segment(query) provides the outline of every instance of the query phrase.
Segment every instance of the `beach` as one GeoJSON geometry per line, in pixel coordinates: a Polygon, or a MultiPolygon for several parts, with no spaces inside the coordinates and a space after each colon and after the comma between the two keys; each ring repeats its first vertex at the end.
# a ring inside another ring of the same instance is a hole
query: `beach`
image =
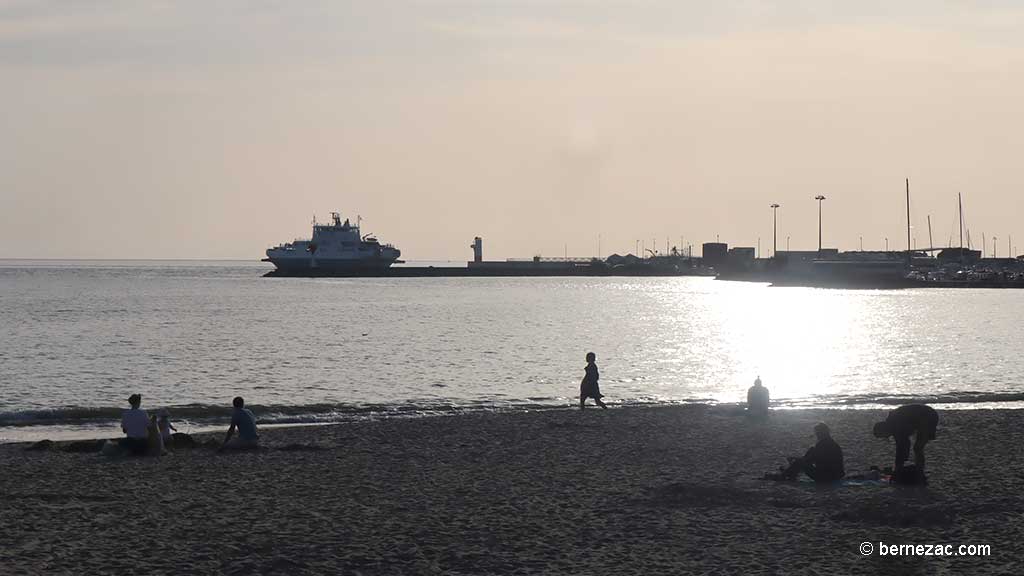
{"type": "Polygon", "coordinates": [[[70,453],[59,443],[39,452],[26,450],[27,444],[0,445],[0,574],[852,574],[1017,574],[1024,549],[1024,445],[1020,410],[942,410],[937,439],[927,446],[929,487],[858,486],[820,487],[813,484],[765,481],[760,478],[814,444],[813,424],[825,420],[844,451],[847,472],[892,465],[894,443],[871,437],[871,424],[886,415],[881,410],[787,410],[774,412],[767,422],[751,422],[734,406],[676,406],[493,412],[261,430],[265,450],[224,454],[207,447],[180,450],[161,458],[112,459],[97,453],[70,453]],[[880,556],[878,544],[917,544],[990,545],[986,556],[880,556]],[[875,553],[862,555],[863,542],[871,542],[875,553]]]}

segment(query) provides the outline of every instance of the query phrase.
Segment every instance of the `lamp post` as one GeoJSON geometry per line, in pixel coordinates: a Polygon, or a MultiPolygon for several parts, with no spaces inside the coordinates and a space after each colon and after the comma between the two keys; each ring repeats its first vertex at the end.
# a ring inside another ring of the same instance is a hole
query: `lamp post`
{"type": "Polygon", "coordinates": [[[822,201],[826,199],[826,197],[822,195],[818,195],[814,198],[819,202],[819,239],[818,250],[820,254],[822,247],[822,201]]]}
{"type": "Polygon", "coordinates": [[[769,206],[773,211],[773,258],[777,256],[777,210],[781,205],[774,203],[769,206]]]}

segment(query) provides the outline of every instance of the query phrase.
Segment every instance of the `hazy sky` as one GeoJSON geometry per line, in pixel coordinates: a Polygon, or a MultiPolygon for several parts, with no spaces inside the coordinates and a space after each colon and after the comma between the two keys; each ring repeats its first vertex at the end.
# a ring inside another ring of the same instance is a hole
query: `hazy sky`
{"type": "Polygon", "coordinates": [[[473,236],[483,236],[487,258],[596,253],[600,233],[603,255],[633,250],[635,240],[695,244],[720,238],[732,245],[771,246],[771,202],[779,202],[779,247],[814,248],[817,241],[817,194],[824,194],[824,244],[842,249],[880,249],[887,235],[892,248],[905,248],[904,178],[910,177],[914,231],[918,246],[927,245],[929,213],[936,245],[956,240],[956,194],[963,191],[973,245],[996,235],[999,255],[1006,255],[1008,236],[1024,248],[1024,147],[1024,11],[1016,2],[866,1],[716,2],[579,0],[272,1],[0,0],[0,257],[93,258],[260,258],[268,246],[308,235],[313,214],[325,221],[332,210],[364,217],[364,229],[401,248],[406,259],[468,259],[473,236]]]}

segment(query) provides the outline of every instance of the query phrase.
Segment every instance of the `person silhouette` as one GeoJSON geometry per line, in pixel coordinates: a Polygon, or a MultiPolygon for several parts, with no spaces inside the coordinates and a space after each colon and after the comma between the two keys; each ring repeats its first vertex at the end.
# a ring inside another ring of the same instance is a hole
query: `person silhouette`
{"type": "Polygon", "coordinates": [[[747,399],[747,411],[751,416],[760,417],[766,417],[769,411],[770,397],[768,389],[762,385],[761,379],[758,375],[752,387],[748,388],[747,399]]]}
{"type": "Polygon", "coordinates": [[[806,451],[804,457],[792,459],[788,468],[781,473],[783,478],[793,480],[802,472],[817,483],[830,483],[840,481],[845,475],[843,454],[841,448],[831,436],[829,427],[824,422],[820,422],[813,427],[818,442],[806,451]]]}
{"type": "Polygon", "coordinates": [[[244,450],[255,449],[259,447],[259,435],[257,431],[256,420],[251,410],[245,407],[245,403],[243,397],[235,397],[232,402],[233,406],[231,423],[220,450],[244,450]],[[238,430],[238,437],[232,440],[232,436],[236,429],[238,430]]]}
{"type": "Polygon", "coordinates": [[[147,452],[149,429],[149,416],[141,407],[142,395],[134,392],[128,399],[131,409],[123,411],[121,425],[125,437],[120,440],[120,446],[128,453],[132,455],[143,455],[147,452]]]}
{"type": "Polygon", "coordinates": [[[586,398],[590,397],[594,399],[596,404],[602,408],[607,410],[607,406],[601,401],[602,395],[599,388],[599,372],[596,363],[596,354],[589,351],[586,355],[586,360],[585,375],[581,381],[580,392],[580,409],[584,410],[586,398]]]}
{"type": "Polygon", "coordinates": [[[922,404],[911,404],[902,406],[890,411],[885,421],[874,424],[873,433],[875,437],[882,438],[894,437],[896,444],[895,471],[899,471],[903,469],[905,462],[909,456],[911,445],[910,436],[914,435],[915,439],[913,444],[914,462],[917,474],[923,474],[925,466],[924,448],[928,441],[935,439],[937,426],[939,418],[937,412],[929,406],[922,404]]]}

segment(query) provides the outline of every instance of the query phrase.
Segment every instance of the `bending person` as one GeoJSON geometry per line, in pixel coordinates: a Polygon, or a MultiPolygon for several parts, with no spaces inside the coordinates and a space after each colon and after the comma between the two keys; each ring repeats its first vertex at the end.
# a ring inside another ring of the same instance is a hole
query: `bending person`
{"type": "Polygon", "coordinates": [[[875,423],[873,431],[874,435],[879,438],[894,437],[896,444],[895,471],[901,470],[909,456],[911,444],[910,437],[913,433],[915,439],[913,444],[914,462],[919,473],[923,473],[925,465],[924,449],[929,440],[935,440],[937,426],[939,418],[937,412],[929,406],[922,404],[909,404],[897,408],[889,413],[886,421],[875,423]]]}
{"type": "Polygon", "coordinates": [[[256,421],[252,412],[244,406],[244,399],[236,396],[233,400],[233,412],[231,422],[224,441],[220,449],[253,449],[258,447],[259,436],[257,432],[256,421]],[[232,436],[237,427],[238,437],[233,440],[232,436]]]}

